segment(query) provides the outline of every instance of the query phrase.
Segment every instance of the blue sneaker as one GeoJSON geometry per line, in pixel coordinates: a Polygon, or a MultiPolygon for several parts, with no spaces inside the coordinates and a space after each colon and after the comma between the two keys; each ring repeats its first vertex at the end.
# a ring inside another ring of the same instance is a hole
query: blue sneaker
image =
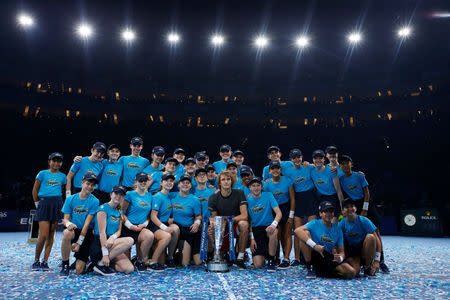
{"type": "Polygon", "coordinates": [[[278,265],[278,269],[288,269],[290,266],[290,261],[288,260],[283,259],[283,261],[278,265]]]}
{"type": "Polygon", "coordinates": [[[169,269],[175,269],[176,267],[173,257],[172,259],[168,259],[168,260],[166,264],[166,268],[169,269]]]}
{"type": "Polygon", "coordinates": [[[138,271],[140,272],[147,271],[147,267],[145,265],[143,261],[139,260],[138,259],[135,263],[135,266],[137,270],[138,271]]]}
{"type": "Polygon", "coordinates": [[[152,263],[148,265],[148,270],[155,272],[162,272],[164,271],[164,267],[162,266],[158,263],[152,263]]]}
{"type": "Polygon", "coordinates": [[[302,265],[300,261],[296,259],[294,260],[290,263],[291,268],[292,267],[296,267],[302,265]]]}
{"type": "Polygon", "coordinates": [[[115,274],[115,271],[110,268],[111,267],[95,265],[93,268],[94,272],[95,272],[103,276],[111,276],[115,274]]]}
{"type": "Polygon", "coordinates": [[[49,267],[47,261],[42,261],[40,267],[41,265],[41,270],[44,271],[49,271],[49,267]]]}
{"type": "Polygon", "coordinates": [[[39,271],[41,267],[39,260],[35,261],[32,265],[31,269],[33,270],[31,271],[39,271]]]}
{"type": "Polygon", "coordinates": [[[316,279],[317,277],[315,272],[312,266],[308,266],[307,268],[307,272],[306,279],[316,279]]]}
{"type": "Polygon", "coordinates": [[[384,261],[380,263],[380,269],[383,273],[388,274],[390,273],[390,271],[388,267],[385,263],[384,261]]]}
{"type": "Polygon", "coordinates": [[[60,273],[61,276],[69,276],[69,266],[67,265],[63,265],[61,270],[60,273]]]}
{"type": "Polygon", "coordinates": [[[269,260],[267,268],[268,273],[269,272],[276,272],[277,267],[274,261],[275,260],[269,260]]]}

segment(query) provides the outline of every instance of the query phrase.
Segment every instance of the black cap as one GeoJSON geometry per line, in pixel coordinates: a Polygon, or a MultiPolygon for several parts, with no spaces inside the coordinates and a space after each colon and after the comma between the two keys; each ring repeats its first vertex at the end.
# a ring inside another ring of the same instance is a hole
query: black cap
{"type": "Polygon", "coordinates": [[[161,178],[161,181],[171,179],[175,180],[175,176],[171,174],[163,174],[161,178]]]}
{"type": "Polygon", "coordinates": [[[199,173],[204,172],[206,175],[207,171],[205,168],[199,168],[195,170],[195,175],[196,177],[199,173]]]}
{"type": "Polygon", "coordinates": [[[322,201],[319,206],[319,211],[322,212],[327,210],[331,208],[332,208],[334,211],[335,207],[332,202],[328,201],[322,201]]]}
{"type": "Polygon", "coordinates": [[[186,164],[191,163],[196,164],[196,162],[193,158],[189,157],[191,158],[187,158],[184,163],[186,166],[186,164]]]}
{"type": "Polygon", "coordinates": [[[211,164],[207,164],[205,167],[205,168],[207,171],[211,170],[215,170],[215,167],[211,164]]]}
{"type": "Polygon", "coordinates": [[[252,175],[253,173],[252,169],[250,167],[246,166],[242,166],[242,168],[240,170],[240,175],[242,176],[243,174],[247,174],[252,175]]]}
{"type": "Polygon", "coordinates": [[[104,143],[100,142],[96,142],[96,144],[95,142],[92,148],[102,152],[106,152],[106,145],[104,143]]]}
{"type": "Polygon", "coordinates": [[[152,153],[158,155],[164,155],[165,153],[165,149],[161,146],[156,146],[152,149],[152,153]]]}
{"type": "Polygon", "coordinates": [[[48,160],[58,159],[63,160],[63,156],[62,154],[58,152],[53,152],[55,153],[51,153],[48,158],[48,160]]]}
{"type": "Polygon", "coordinates": [[[226,152],[231,151],[231,146],[230,146],[226,144],[222,145],[220,148],[220,152],[226,152]]]}
{"type": "Polygon", "coordinates": [[[342,207],[344,207],[349,204],[355,205],[355,201],[350,198],[346,198],[343,200],[342,207]]]}
{"type": "Polygon", "coordinates": [[[290,150],[289,154],[289,158],[294,158],[302,156],[302,153],[300,149],[295,148],[291,150],[290,150]]]}
{"type": "Polygon", "coordinates": [[[178,182],[181,182],[187,180],[192,183],[192,178],[188,175],[185,174],[180,177],[178,182]]]}
{"type": "Polygon", "coordinates": [[[176,148],[173,153],[174,154],[182,153],[185,154],[186,153],[184,149],[180,148],[176,148]]]}
{"type": "Polygon", "coordinates": [[[256,176],[255,176],[251,178],[248,184],[250,186],[252,183],[257,182],[261,184],[262,184],[262,182],[261,178],[260,178],[256,176]]]}
{"type": "Polygon", "coordinates": [[[271,161],[269,164],[269,169],[271,169],[275,167],[281,168],[281,163],[278,161],[271,161]]]}
{"type": "Polygon", "coordinates": [[[325,157],[325,155],[324,151],[319,149],[320,150],[315,150],[312,155],[313,158],[320,156],[321,157],[325,157]]]}
{"type": "Polygon", "coordinates": [[[236,163],[233,161],[229,161],[226,166],[226,170],[227,169],[231,166],[233,166],[237,168],[238,167],[236,163]]]}
{"type": "Polygon", "coordinates": [[[239,155],[244,156],[244,155],[243,151],[239,150],[237,150],[233,152],[232,155],[233,156],[235,156],[239,155]]]}
{"type": "Polygon", "coordinates": [[[112,149],[117,148],[119,150],[120,150],[119,146],[116,144],[113,144],[109,145],[107,149],[108,151],[112,149]]]}
{"type": "Polygon", "coordinates": [[[280,151],[280,148],[277,146],[271,145],[273,146],[270,146],[267,150],[267,154],[268,154],[272,151],[277,150],[275,151],[280,151]]]}
{"type": "Polygon", "coordinates": [[[96,173],[91,172],[87,172],[83,177],[82,181],[86,181],[84,180],[90,181],[94,181],[97,185],[99,181],[96,175],[94,174],[96,173]]]}
{"type": "Polygon", "coordinates": [[[132,145],[136,144],[143,145],[143,139],[140,137],[133,137],[130,142],[130,144],[134,144],[132,145]]]}
{"type": "Polygon", "coordinates": [[[113,187],[112,192],[119,194],[126,195],[127,191],[125,187],[120,185],[117,185],[113,187]]]}
{"type": "Polygon", "coordinates": [[[329,146],[325,149],[325,153],[337,153],[338,151],[337,147],[333,146],[329,146]]]}
{"type": "Polygon", "coordinates": [[[347,155],[343,155],[339,157],[339,163],[347,162],[351,162],[353,161],[351,157],[347,155]]]}
{"type": "Polygon", "coordinates": [[[206,156],[205,152],[197,152],[194,157],[196,161],[197,160],[202,161],[206,160],[206,156]]]}
{"type": "Polygon", "coordinates": [[[148,180],[148,174],[144,172],[140,172],[136,174],[135,179],[136,181],[147,180],[148,180]]]}
{"type": "Polygon", "coordinates": [[[168,157],[167,159],[166,157],[165,163],[169,162],[173,162],[177,165],[179,164],[178,160],[172,157],[168,157]]]}

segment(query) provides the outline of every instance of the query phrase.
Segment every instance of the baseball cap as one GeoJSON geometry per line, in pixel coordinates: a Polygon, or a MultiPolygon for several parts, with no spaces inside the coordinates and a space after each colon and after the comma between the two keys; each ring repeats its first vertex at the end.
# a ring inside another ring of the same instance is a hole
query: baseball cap
{"type": "Polygon", "coordinates": [[[194,157],[197,160],[201,161],[206,160],[206,154],[203,152],[197,152],[194,157]]]}
{"type": "Polygon", "coordinates": [[[165,163],[170,162],[174,162],[175,164],[179,164],[178,160],[172,157],[168,157],[165,161],[165,163]]]}
{"type": "Polygon", "coordinates": [[[186,153],[184,149],[182,148],[176,148],[173,153],[174,154],[182,153],[185,154],[186,153]]]}
{"type": "Polygon", "coordinates": [[[191,158],[187,158],[185,161],[185,165],[189,163],[191,163],[195,164],[196,162],[193,158],[189,157],[191,158]]]}
{"type": "Polygon", "coordinates": [[[313,158],[318,157],[325,157],[325,155],[324,151],[319,149],[320,150],[315,150],[312,155],[313,158]]]}
{"type": "Polygon", "coordinates": [[[275,167],[281,168],[281,163],[278,161],[271,161],[269,164],[269,169],[271,169],[275,167]]]}
{"type": "Polygon", "coordinates": [[[237,168],[237,164],[233,161],[229,161],[226,166],[226,170],[227,169],[231,166],[233,166],[237,168]]]}
{"type": "Polygon", "coordinates": [[[135,179],[137,181],[149,180],[148,179],[148,174],[144,172],[140,172],[136,174],[135,179]]]}
{"type": "Polygon", "coordinates": [[[271,151],[277,150],[275,151],[280,151],[280,148],[277,146],[274,145],[270,146],[267,150],[268,155],[271,151]]]}
{"type": "Polygon", "coordinates": [[[230,146],[226,144],[222,145],[220,148],[220,152],[226,152],[231,151],[231,146],[230,146]]]}
{"type": "Polygon", "coordinates": [[[237,150],[233,152],[232,155],[233,156],[241,155],[244,156],[244,155],[243,151],[239,150],[237,150]]]}
{"type": "Polygon", "coordinates": [[[152,153],[158,155],[164,155],[165,153],[165,149],[161,146],[156,146],[152,149],[152,153]]]}
{"type": "Polygon", "coordinates": [[[350,198],[345,198],[343,201],[342,206],[344,207],[349,204],[355,205],[355,201],[350,198]]]}
{"type": "Polygon", "coordinates": [[[325,153],[337,153],[338,151],[337,147],[333,146],[329,146],[325,149],[325,153]]]}
{"type": "Polygon", "coordinates": [[[205,167],[205,168],[207,171],[211,170],[215,170],[215,167],[211,164],[207,164],[205,167]]]}
{"type": "Polygon", "coordinates": [[[116,148],[120,150],[119,146],[116,144],[112,144],[110,145],[109,145],[107,149],[108,151],[112,149],[116,148]]]}
{"type": "Polygon", "coordinates": [[[179,178],[179,182],[185,181],[188,180],[190,182],[192,182],[192,178],[188,175],[185,174],[183,175],[179,178]]]}
{"type": "Polygon", "coordinates": [[[175,176],[171,174],[163,174],[161,178],[161,181],[164,180],[172,179],[175,180],[175,176]]]}
{"type": "Polygon", "coordinates": [[[57,159],[63,160],[63,156],[62,154],[58,152],[53,152],[55,153],[51,153],[48,158],[48,160],[52,160],[56,158],[57,159]]]}
{"type": "Polygon", "coordinates": [[[94,174],[96,173],[91,172],[87,172],[83,177],[82,181],[86,181],[84,180],[90,181],[94,181],[97,185],[99,181],[96,175],[94,174]]]}
{"type": "Polygon", "coordinates": [[[255,176],[251,178],[248,184],[249,186],[255,182],[257,182],[261,184],[262,184],[262,182],[261,178],[260,178],[256,176],[255,176]]]}
{"type": "Polygon", "coordinates": [[[289,154],[289,158],[294,158],[302,156],[302,153],[300,149],[295,148],[291,150],[289,154]]]}
{"type": "Polygon", "coordinates": [[[199,168],[195,170],[195,175],[196,177],[199,173],[204,172],[206,175],[207,171],[205,168],[199,168]]]}
{"type": "Polygon", "coordinates": [[[136,144],[143,145],[143,139],[140,137],[133,137],[130,142],[130,144],[134,144],[132,145],[136,144]]]}
{"type": "Polygon", "coordinates": [[[106,152],[106,145],[104,143],[100,142],[96,142],[96,144],[95,142],[92,148],[97,150],[99,151],[106,152]]]}
{"type": "Polygon", "coordinates": [[[112,192],[119,194],[126,195],[127,191],[126,188],[120,185],[117,185],[113,187],[112,192]]]}
{"type": "Polygon", "coordinates": [[[249,174],[249,175],[253,174],[253,172],[251,168],[247,166],[242,166],[242,168],[240,170],[241,177],[244,174],[249,174]]]}
{"type": "Polygon", "coordinates": [[[351,162],[353,161],[351,157],[347,155],[343,155],[339,157],[339,163],[347,162],[351,162]]]}
{"type": "Polygon", "coordinates": [[[335,208],[333,204],[331,203],[333,202],[327,201],[322,201],[319,206],[319,211],[322,212],[327,210],[331,208],[334,210],[335,208]]]}

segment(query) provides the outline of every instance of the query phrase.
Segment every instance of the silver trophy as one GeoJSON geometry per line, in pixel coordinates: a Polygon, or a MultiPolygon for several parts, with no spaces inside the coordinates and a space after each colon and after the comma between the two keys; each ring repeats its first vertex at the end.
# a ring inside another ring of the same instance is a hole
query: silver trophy
{"type": "MultiPolygon", "coordinates": [[[[223,238],[226,224],[227,225],[228,219],[221,216],[215,216],[214,219],[214,248],[215,252],[213,260],[209,262],[207,267],[210,272],[229,272],[228,266],[224,259],[220,256],[220,250],[222,246],[223,238]],[[225,219],[227,222],[223,222],[225,219]]],[[[229,246],[232,247],[232,245],[229,246]]]]}

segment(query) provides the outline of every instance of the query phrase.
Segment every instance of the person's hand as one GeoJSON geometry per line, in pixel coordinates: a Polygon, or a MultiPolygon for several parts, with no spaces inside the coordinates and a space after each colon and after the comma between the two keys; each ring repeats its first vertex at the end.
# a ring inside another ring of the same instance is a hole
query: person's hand
{"type": "Polygon", "coordinates": [[[167,227],[164,231],[168,232],[168,233],[172,234],[174,231],[173,227],[167,226],[167,227]]]}
{"type": "Polygon", "coordinates": [[[76,225],[72,223],[73,224],[71,224],[65,228],[67,228],[67,230],[71,231],[77,228],[77,226],[76,225]]]}
{"type": "Polygon", "coordinates": [[[250,242],[250,248],[252,253],[256,253],[255,252],[257,248],[257,245],[255,240],[253,239],[251,239],[250,242]]]}
{"type": "Polygon", "coordinates": [[[131,188],[134,190],[136,190],[137,186],[137,185],[136,181],[132,186],[131,188]]]}
{"type": "Polygon", "coordinates": [[[302,165],[303,165],[304,168],[306,168],[311,164],[307,161],[303,161],[302,165]]]}
{"type": "Polygon", "coordinates": [[[132,225],[130,228],[130,230],[134,231],[139,232],[143,229],[135,225],[132,225]]]}
{"type": "Polygon", "coordinates": [[[292,226],[293,222],[293,218],[288,218],[287,222],[286,223],[292,226]]]}
{"type": "Polygon", "coordinates": [[[324,246],[317,244],[316,244],[313,249],[317,252],[324,258],[323,252],[324,250],[324,246]]]}
{"type": "Polygon", "coordinates": [[[335,175],[337,175],[338,172],[337,167],[331,167],[331,172],[335,175]]]}
{"type": "Polygon", "coordinates": [[[209,185],[206,187],[216,190],[216,189],[213,185],[209,185]]]}
{"type": "Polygon", "coordinates": [[[266,232],[271,233],[273,233],[276,229],[276,227],[272,225],[270,225],[266,227],[266,232]]]}
{"type": "Polygon", "coordinates": [[[270,180],[270,178],[269,178],[265,180],[264,183],[268,183],[270,180]]]}
{"type": "Polygon", "coordinates": [[[360,215],[366,217],[367,217],[367,210],[362,210],[360,215]]]}
{"type": "Polygon", "coordinates": [[[375,260],[374,260],[371,267],[371,275],[374,275],[377,271],[378,273],[378,271],[380,267],[380,262],[375,260]]]}
{"type": "Polygon", "coordinates": [[[73,245],[72,243],[72,251],[74,252],[78,252],[80,248],[80,245],[78,243],[74,243],[73,245]]]}
{"type": "Polygon", "coordinates": [[[358,171],[357,173],[362,175],[365,176],[365,175],[362,171],[358,171]]]}
{"type": "Polygon", "coordinates": [[[194,222],[190,227],[190,232],[193,233],[194,233],[198,232],[200,225],[198,223],[194,222]]]}
{"type": "Polygon", "coordinates": [[[152,175],[148,175],[147,188],[148,188],[152,185],[154,181],[152,177],[150,176],[152,175]]]}
{"type": "Polygon", "coordinates": [[[146,228],[146,225],[144,224],[140,224],[136,226],[139,228],[139,232],[140,231],[145,228],[146,228]]]}
{"type": "Polygon", "coordinates": [[[75,156],[73,161],[75,162],[73,163],[77,163],[81,162],[82,158],[82,156],[75,156]]]}
{"type": "Polygon", "coordinates": [[[113,245],[115,240],[113,237],[110,237],[106,242],[106,248],[110,249],[113,245]]]}
{"type": "Polygon", "coordinates": [[[103,256],[101,260],[101,261],[103,264],[103,265],[108,267],[110,263],[110,260],[108,254],[107,256],[103,256]]]}
{"type": "Polygon", "coordinates": [[[174,222],[173,218],[169,218],[168,223],[170,225],[174,223],[174,222]]]}

